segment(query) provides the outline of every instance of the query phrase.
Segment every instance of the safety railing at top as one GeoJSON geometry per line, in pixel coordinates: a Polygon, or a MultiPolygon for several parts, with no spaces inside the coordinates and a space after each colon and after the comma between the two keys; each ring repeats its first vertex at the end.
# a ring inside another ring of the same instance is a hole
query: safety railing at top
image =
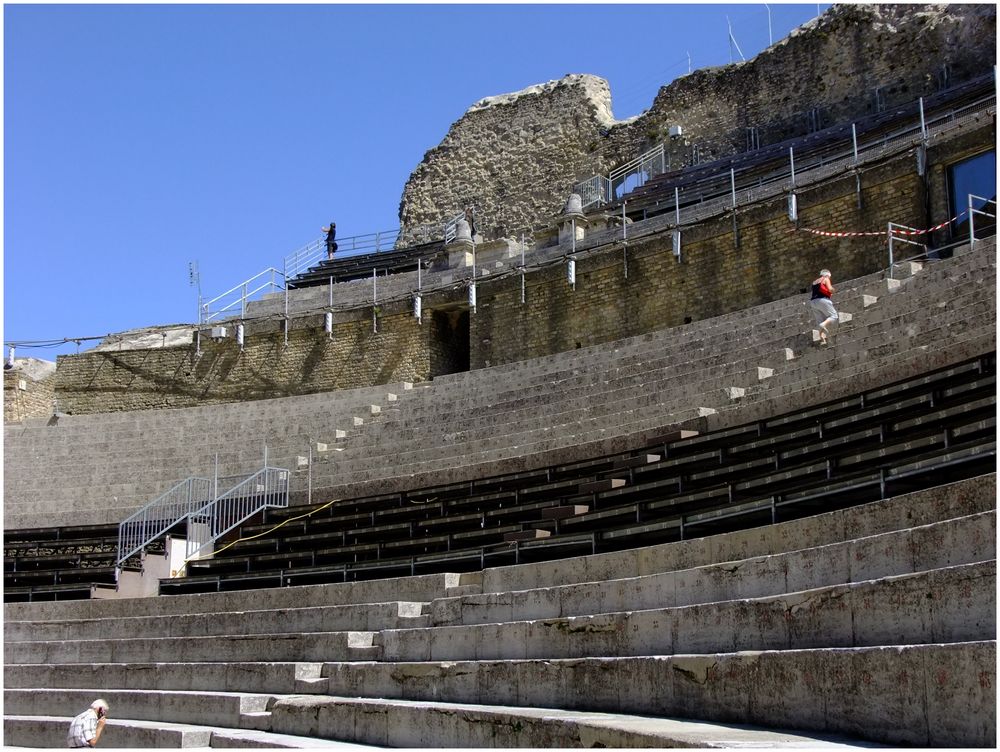
{"type": "MultiPolygon", "coordinates": [[[[802,172],[822,167],[835,171],[857,162],[862,155],[868,157],[909,144],[917,133],[927,135],[931,128],[939,129],[987,111],[996,105],[996,95],[988,95],[974,102],[957,107],[938,111],[925,117],[921,98],[919,112],[913,115],[918,121],[889,132],[884,132],[865,138],[865,143],[846,147],[821,149],[814,153],[803,153],[798,169],[802,172]]],[[[651,178],[670,168],[662,143],[656,147],[614,170],[607,177],[596,175],[575,185],[573,191],[580,195],[583,208],[615,201],[628,192],[643,185],[651,178]]],[[[702,204],[712,200],[714,192],[724,201],[730,192],[728,175],[708,177],[700,187],[688,186],[686,192],[689,197],[692,188],[703,194],[696,200],[702,204]],[[711,186],[717,183],[726,183],[717,190],[711,186]]],[[[790,170],[779,170],[766,179],[757,175],[750,185],[738,186],[737,191],[745,192],[741,199],[749,201],[759,196],[763,189],[776,182],[788,182],[790,170]]],[[[744,169],[756,172],[756,167],[751,165],[744,169]]]]}
{"type": "Polygon", "coordinates": [[[201,507],[213,497],[213,482],[207,478],[189,477],[174,486],[123,521],[119,525],[117,567],[161,535],[191,512],[201,507]]]}
{"type": "Polygon", "coordinates": [[[573,191],[581,196],[582,209],[609,202],[629,191],[642,186],[651,178],[666,171],[667,163],[664,144],[661,143],[627,163],[611,171],[607,177],[596,175],[575,185],[573,191]]]}
{"type": "Polygon", "coordinates": [[[265,467],[186,515],[187,535],[185,562],[209,553],[208,549],[214,542],[241,523],[266,508],[288,507],[289,471],[285,468],[265,467]]]}
{"type": "Polygon", "coordinates": [[[465,218],[465,212],[462,212],[452,218],[445,224],[444,235],[444,240],[446,244],[452,242],[457,236],[457,226],[459,221],[465,218]]]}

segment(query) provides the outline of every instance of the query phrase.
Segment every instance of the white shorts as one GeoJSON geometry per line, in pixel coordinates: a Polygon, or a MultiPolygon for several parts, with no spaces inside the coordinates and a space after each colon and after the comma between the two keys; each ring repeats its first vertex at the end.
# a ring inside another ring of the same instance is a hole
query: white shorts
{"type": "Polygon", "coordinates": [[[830,299],[826,298],[817,298],[809,301],[809,304],[814,314],[817,324],[821,324],[828,319],[832,319],[835,323],[839,319],[838,315],[830,299]]]}

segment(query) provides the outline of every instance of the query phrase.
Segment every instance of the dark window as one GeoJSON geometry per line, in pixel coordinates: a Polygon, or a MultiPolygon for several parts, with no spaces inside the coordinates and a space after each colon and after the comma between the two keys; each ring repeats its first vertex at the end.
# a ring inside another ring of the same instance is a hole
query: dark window
{"type": "MultiPolygon", "coordinates": [[[[980,209],[996,215],[996,158],[995,151],[988,151],[950,166],[948,175],[951,207],[951,217],[965,212],[953,226],[952,237],[958,239],[969,236],[969,194],[974,196],[972,205],[974,209],[980,209]]],[[[995,233],[995,219],[979,214],[974,214],[975,237],[989,236],[995,233]]]]}

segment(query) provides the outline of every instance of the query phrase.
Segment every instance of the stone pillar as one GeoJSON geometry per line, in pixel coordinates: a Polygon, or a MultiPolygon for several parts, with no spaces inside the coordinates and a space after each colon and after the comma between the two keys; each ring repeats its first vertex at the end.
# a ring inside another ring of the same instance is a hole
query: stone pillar
{"type": "Polygon", "coordinates": [[[587,224],[587,220],[582,211],[582,201],[580,196],[574,193],[570,195],[564,209],[557,218],[557,224],[559,232],[558,243],[571,242],[575,226],[576,241],[580,241],[585,237],[587,224]]]}
{"type": "Polygon", "coordinates": [[[464,218],[456,222],[456,237],[444,247],[448,255],[448,264],[449,268],[472,266],[474,242],[472,238],[470,225],[464,218]]]}

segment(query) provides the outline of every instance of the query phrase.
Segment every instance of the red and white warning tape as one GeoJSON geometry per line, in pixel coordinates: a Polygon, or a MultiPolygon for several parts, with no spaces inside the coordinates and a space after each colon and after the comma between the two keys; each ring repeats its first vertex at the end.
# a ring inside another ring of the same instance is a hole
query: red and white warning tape
{"type": "MultiPolygon", "coordinates": [[[[800,231],[826,237],[836,237],[841,238],[862,237],[883,236],[887,236],[887,230],[879,231],[845,232],[831,231],[827,231],[811,228],[796,228],[800,231]]],[[[925,229],[914,229],[892,228],[893,235],[904,236],[917,236],[931,233],[946,227],[960,218],[967,213],[966,209],[954,217],[933,227],[925,229]]]]}

